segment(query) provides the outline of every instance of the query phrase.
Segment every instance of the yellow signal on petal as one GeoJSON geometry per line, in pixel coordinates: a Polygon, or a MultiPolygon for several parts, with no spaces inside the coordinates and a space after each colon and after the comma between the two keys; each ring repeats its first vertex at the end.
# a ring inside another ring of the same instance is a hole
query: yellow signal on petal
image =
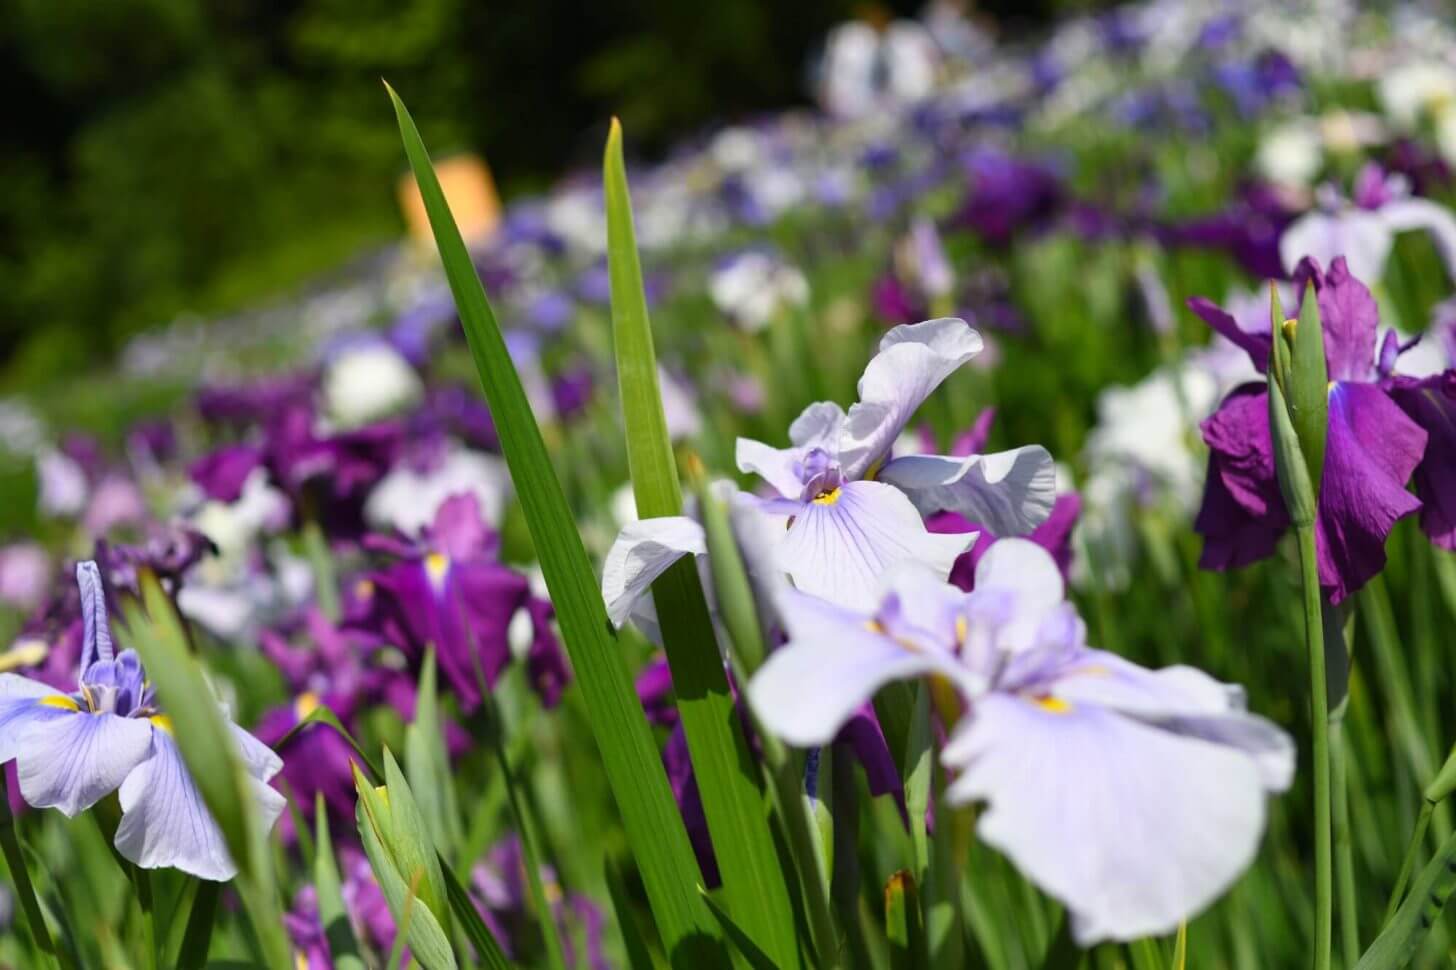
{"type": "Polygon", "coordinates": [[[814,497],[812,502],[817,505],[834,505],[839,501],[842,490],[840,487],[836,487],[831,490],[820,494],[814,497]]]}
{"type": "Polygon", "coordinates": [[[304,691],[295,699],[294,706],[295,715],[300,722],[305,719],[320,706],[320,700],[317,694],[312,691],[304,691]]]}
{"type": "Polygon", "coordinates": [[[1035,704],[1044,711],[1056,714],[1069,714],[1073,709],[1072,705],[1063,699],[1051,696],[1033,698],[1035,704]]]}
{"type": "Polygon", "coordinates": [[[161,714],[150,716],[148,719],[152,724],[170,734],[174,734],[174,728],[172,720],[169,715],[161,714]]]}
{"type": "Polygon", "coordinates": [[[425,564],[426,571],[431,583],[438,585],[443,582],[449,567],[449,558],[442,554],[435,551],[426,556],[425,564]]]}
{"type": "Polygon", "coordinates": [[[55,695],[49,695],[41,698],[39,703],[46,706],[69,711],[78,712],[80,708],[76,701],[72,698],[66,695],[57,694],[55,695]]]}

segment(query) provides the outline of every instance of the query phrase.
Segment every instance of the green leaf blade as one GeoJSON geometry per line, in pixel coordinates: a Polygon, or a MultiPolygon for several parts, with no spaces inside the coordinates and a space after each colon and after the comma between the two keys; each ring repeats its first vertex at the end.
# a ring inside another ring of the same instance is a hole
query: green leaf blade
{"type": "Polygon", "coordinates": [[[589,715],[605,769],[658,926],[675,966],[718,966],[727,961],[720,930],[697,894],[698,870],[685,829],[606,612],[595,577],[510,356],[418,132],[403,102],[390,90],[406,153],[420,191],[471,352],[501,439],[503,453],[520,501],[589,715]]]}
{"type": "MultiPolygon", "coordinates": [[[[798,966],[799,949],[791,897],[769,826],[763,782],[741,728],[717,644],[712,620],[694,560],[677,561],[653,585],[653,595],[693,766],[732,921],[779,967],[798,966]]],[[[604,156],[604,184],[614,344],[630,471],[637,508],[642,517],[678,516],[682,511],[682,495],[658,384],[657,365],[638,257],[619,124],[613,120],[604,156]]]]}

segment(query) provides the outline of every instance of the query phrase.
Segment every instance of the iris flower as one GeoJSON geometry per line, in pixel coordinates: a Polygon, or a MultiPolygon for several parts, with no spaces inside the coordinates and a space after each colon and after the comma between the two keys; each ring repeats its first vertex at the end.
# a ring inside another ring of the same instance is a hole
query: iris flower
{"type": "Polygon", "coordinates": [[[785,592],[779,604],[789,629],[789,641],[771,656],[749,685],[748,698],[765,726],[796,746],[822,745],[888,681],[934,676],[954,687],[964,708],[940,757],[952,774],[946,793],[949,804],[980,804],[978,835],[1007,855],[1033,882],[1068,907],[1079,945],[1165,934],[1213,902],[1253,859],[1264,826],[1266,794],[1288,788],[1295,763],[1292,741],[1277,726],[1245,711],[1242,691],[1183,665],[1153,671],[1086,644],[1084,626],[1063,595],[1062,579],[1052,556],[1029,540],[1005,539],[992,546],[978,564],[974,591],[967,594],[913,564],[891,571],[881,592],[853,610],[795,591],[785,592]]]}
{"type": "Polygon", "coordinates": [[[741,471],[759,474],[780,496],[760,502],[764,511],[791,517],[777,547],[778,563],[800,589],[844,605],[862,603],[875,594],[883,571],[906,560],[925,563],[943,580],[975,536],[931,534],[921,517],[942,511],[955,512],[1001,536],[1025,535],[1048,518],[1055,500],[1056,483],[1052,458],[1043,447],[1032,445],[996,453],[966,456],[891,455],[892,447],[921,403],[956,369],[982,351],[982,338],[961,319],[943,318],[892,329],[881,341],[879,353],[870,361],[858,385],[860,400],[846,412],[831,401],[812,404],[790,425],[790,448],[776,449],[750,438],[737,440],[737,464],[741,471]]]}
{"type": "MultiPolygon", "coordinates": [[[[1327,444],[1316,524],[1320,582],[1335,603],[1356,591],[1385,566],[1384,543],[1397,520],[1421,512],[1421,526],[1437,546],[1456,549],[1456,510],[1450,497],[1456,493],[1456,369],[1419,379],[1398,374],[1399,357],[1412,346],[1389,331],[1380,337],[1378,307],[1368,288],[1351,273],[1342,256],[1324,273],[1312,259],[1303,261],[1296,273],[1296,284],[1313,283],[1318,301],[1330,381],[1327,444]],[[1414,476],[1419,499],[1405,487],[1414,476]]],[[[1200,427],[1211,450],[1202,505],[1194,526],[1205,538],[1201,564],[1210,569],[1234,568],[1267,557],[1290,522],[1277,485],[1265,385],[1259,381],[1236,388],[1200,427]]],[[[1206,300],[1196,298],[1188,305],[1212,327],[1244,349],[1260,372],[1267,368],[1271,336],[1240,329],[1233,317],[1206,300]]]]}
{"type": "MultiPolygon", "coordinates": [[[[191,778],[173,738],[172,722],[159,708],[136,652],[127,649],[116,654],[109,628],[105,595],[97,563],[88,560],[77,565],[84,629],[78,689],[70,694],[14,674],[0,674],[0,762],[16,761],[20,792],[25,802],[36,808],[56,808],[72,818],[118,790],[122,815],[115,837],[115,847],[124,858],[144,868],[173,867],[203,879],[226,881],[237,872],[222,835],[191,778]]],[[[267,783],[282,767],[281,759],[242,728],[231,727],[263,820],[270,829],[286,803],[267,783]]]]}
{"type": "Polygon", "coordinates": [[[546,706],[555,706],[571,675],[550,623],[554,616],[550,602],[534,595],[528,578],[497,561],[498,538],[482,518],[476,496],[463,492],[441,502],[432,524],[416,542],[380,536],[367,536],[366,547],[399,557],[391,565],[371,573],[360,587],[360,607],[345,625],[348,629],[375,634],[418,661],[432,644],[437,651],[441,671],[466,711],[480,704],[482,687],[491,687],[512,657],[511,630],[514,621],[530,638],[525,657],[528,677],[546,706]]]}
{"type": "Polygon", "coordinates": [[[1456,280],[1456,217],[1438,203],[1410,195],[1408,183],[1402,175],[1388,175],[1377,165],[1369,164],[1357,175],[1351,202],[1339,198],[1337,193],[1328,193],[1321,208],[1307,213],[1285,229],[1278,244],[1285,269],[1292,273],[1303,258],[1312,258],[1322,265],[1331,265],[1336,257],[1344,256],[1354,277],[1372,283],[1380,282],[1398,233],[1419,230],[1429,233],[1451,276],[1456,280]]]}

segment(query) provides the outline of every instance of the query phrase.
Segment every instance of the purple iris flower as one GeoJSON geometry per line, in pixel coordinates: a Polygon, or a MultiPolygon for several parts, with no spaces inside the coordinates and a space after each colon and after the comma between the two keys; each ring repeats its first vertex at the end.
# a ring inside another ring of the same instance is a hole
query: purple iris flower
{"type": "MultiPolygon", "coordinates": [[[[265,711],[253,730],[262,742],[274,747],[320,706],[329,709],[350,732],[358,733],[358,717],[370,705],[382,703],[397,710],[405,719],[412,718],[416,699],[414,683],[406,672],[374,662],[385,646],[371,633],[334,625],[316,608],[305,609],[291,638],[277,628],[260,632],[261,651],[281,673],[294,695],[290,702],[265,711]]],[[[314,724],[303,729],[289,742],[288,758],[274,785],[290,793],[305,819],[312,819],[317,794],[323,794],[327,808],[339,819],[351,819],[355,811],[356,794],[351,765],[356,756],[346,741],[328,724],[314,724]]],[[[295,838],[291,817],[285,817],[279,827],[286,842],[295,838]]]]}
{"type": "Polygon", "coordinates": [[[1024,227],[1044,223],[1059,209],[1064,195],[1060,180],[1052,170],[1044,165],[1020,160],[995,149],[977,149],[963,161],[963,168],[970,181],[970,189],[959,217],[960,221],[991,243],[1002,244],[1009,242],[1014,233],[1024,227]]]}
{"type": "MultiPolygon", "coordinates": [[[[0,674],[0,762],[16,761],[20,793],[31,807],[56,808],[72,818],[118,789],[122,815],[114,846],[123,857],[143,868],[174,867],[203,879],[226,881],[237,872],[222,835],[190,777],[173,737],[171,721],[159,708],[135,651],[114,652],[100,570],[93,560],[78,564],[76,572],[83,620],[82,656],[77,690],[65,694],[48,685],[13,674],[0,674]]],[[[233,725],[232,732],[266,826],[270,828],[282,811],[285,801],[266,784],[283,767],[280,759],[253,736],[233,725]]]]}
{"type": "Polygon", "coordinates": [[[197,391],[195,402],[201,417],[210,423],[244,427],[260,425],[273,416],[291,408],[307,404],[311,399],[317,386],[317,375],[311,371],[297,374],[267,377],[255,381],[237,384],[204,386],[197,391]]]}
{"type": "Polygon", "coordinates": [[[1280,253],[1280,235],[1299,213],[1275,187],[1262,185],[1245,187],[1233,202],[1222,212],[1159,228],[1158,236],[1170,245],[1217,249],[1230,253],[1247,272],[1261,279],[1285,279],[1287,275],[1280,253]]]}
{"type": "Polygon", "coordinates": [[[532,594],[529,579],[497,561],[498,538],[481,519],[477,497],[464,493],[443,501],[432,525],[417,542],[377,536],[366,537],[365,546],[397,556],[397,562],[367,575],[366,587],[370,592],[364,613],[345,625],[377,634],[419,662],[428,646],[435,646],[441,670],[466,711],[480,704],[482,687],[492,687],[512,655],[510,631],[513,624],[527,623],[530,639],[526,655],[527,675],[546,706],[555,705],[571,675],[551,625],[551,605],[532,594]]]}
{"type": "MultiPolygon", "coordinates": [[[[1385,566],[1384,543],[1396,521],[1423,509],[1422,501],[1405,488],[1414,473],[1421,495],[1432,504],[1421,523],[1436,544],[1451,547],[1450,496],[1456,488],[1456,464],[1451,463],[1452,425],[1451,371],[1426,379],[1405,378],[1395,373],[1402,347],[1393,333],[1386,333],[1377,355],[1378,308],[1368,288],[1351,274],[1343,258],[1337,258],[1325,274],[1313,260],[1304,260],[1295,272],[1297,286],[1313,283],[1320,311],[1330,385],[1327,443],[1316,525],[1320,581],[1336,604],[1360,588],[1385,566]]],[[[1200,427],[1211,450],[1203,502],[1194,526],[1206,539],[1200,565],[1221,571],[1268,557],[1290,522],[1278,486],[1268,419],[1267,391],[1261,382],[1238,386],[1200,427]]],[[[1259,371],[1266,371],[1271,342],[1269,333],[1243,331],[1233,317],[1205,299],[1195,298],[1188,305],[1214,329],[1246,351],[1259,371]]]]}
{"type": "Polygon", "coordinates": [[[739,438],[736,454],[739,471],[760,475],[780,496],[759,501],[764,512],[790,517],[776,548],[777,562],[800,589],[845,605],[861,603],[876,591],[881,573],[898,562],[913,560],[932,566],[943,579],[972,540],[965,536],[934,535],[926,530],[921,516],[951,510],[1002,535],[1024,535],[1047,519],[1055,497],[1055,475],[1051,456],[1036,444],[998,453],[967,456],[911,455],[893,459],[890,450],[918,407],[952,372],[983,350],[982,338],[961,319],[945,318],[893,329],[881,340],[879,353],[868,364],[858,386],[860,400],[846,412],[836,404],[822,401],[806,408],[789,429],[791,447],[777,450],[757,441],[739,438]]]}
{"type": "Polygon", "coordinates": [[[313,885],[305,885],[295,893],[291,909],[283,915],[283,921],[293,947],[296,970],[333,970],[333,961],[326,930],[323,925],[319,908],[317,891],[313,885]]]}
{"type": "MultiPolygon", "coordinates": [[[[471,870],[471,886],[476,907],[509,956],[520,953],[522,941],[529,931],[530,915],[525,856],[519,838],[511,833],[495,844],[482,862],[471,870]]],[[[540,874],[563,947],[566,967],[605,970],[609,966],[603,947],[605,922],[601,910],[585,894],[563,891],[553,868],[542,865],[540,874]],[[578,940],[584,951],[578,952],[578,940]]]]}
{"type": "Polygon", "coordinates": [[[424,402],[410,419],[411,437],[443,433],[451,434],[477,450],[498,451],[499,441],[490,411],[478,392],[456,385],[433,388],[427,391],[424,402]]]}
{"type": "Polygon", "coordinates": [[[1251,863],[1264,827],[1266,794],[1287,789],[1295,766],[1292,741],[1277,726],[1244,711],[1242,691],[1185,666],[1152,671],[1085,644],[1085,627],[1063,595],[1062,579],[1050,555],[1028,540],[1008,539],[994,545],[977,568],[974,592],[966,594],[914,564],[891,571],[881,592],[852,610],[791,590],[780,601],[790,640],[764,664],[747,693],[764,726],[799,747],[823,744],[886,682],[937,676],[952,686],[964,707],[940,756],[953,775],[946,792],[950,804],[980,803],[978,836],[1010,857],[1029,879],[1068,908],[1079,945],[1164,934],[1208,906],[1251,863]]]}

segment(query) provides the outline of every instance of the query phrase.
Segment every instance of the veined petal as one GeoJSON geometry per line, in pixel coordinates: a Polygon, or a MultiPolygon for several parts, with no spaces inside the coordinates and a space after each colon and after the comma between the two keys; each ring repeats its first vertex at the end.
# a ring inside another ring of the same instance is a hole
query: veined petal
{"type": "Polygon", "coordinates": [[[1093,704],[1131,716],[1171,731],[1239,748],[1255,760],[1264,787],[1273,793],[1286,790],[1292,781],[1295,765],[1295,748],[1292,738],[1273,722],[1248,712],[1242,687],[1217,681],[1196,668],[1178,665],[1152,671],[1105,651],[1087,650],[1082,661],[1059,672],[1050,687],[1051,695],[1075,705],[1093,704]]]}
{"type": "Polygon", "coordinates": [[[777,561],[799,589],[848,607],[877,603],[882,576],[894,565],[908,560],[924,563],[942,581],[949,573],[956,558],[973,543],[975,535],[938,535],[929,533],[910,500],[895,487],[878,482],[858,481],[845,484],[827,500],[809,503],[793,521],[777,546],[777,561]]]}
{"type": "Polygon", "coordinates": [[[845,433],[839,453],[846,479],[861,478],[874,463],[884,458],[914,412],[949,375],[984,349],[982,338],[961,319],[942,318],[911,325],[900,325],[886,334],[875,357],[868,364],[858,384],[859,402],[850,408],[845,433]]]}
{"type": "Polygon", "coordinates": [[[706,540],[702,526],[683,515],[639,520],[624,527],[608,553],[603,568],[602,590],[609,617],[616,626],[621,626],[657,578],[670,566],[685,555],[706,555],[706,540]]]}
{"type": "Polygon", "coordinates": [[[736,440],[735,459],[740,472],[759,475],[783,497],[798,500],[802,489],[798,468],[800,453],[798,448],[776,449],[760,441],[741,437],[736,440]]]}
{"type": "Polygon", "coordinates": [[[810,747],[829,743],[849,718],[887,682],[938,672],[958,676],[956,660],[948,653],[934,649],[915,649],[870,629],[865,616],[797,591],[786,591],[778,605],[790,632],[791,640],[770,655],[748,685],[748,699],[766,728],[795,746],[810,747]]]}
{"type": "Polygon", "coordinates": [[[1091,705],[1043,704],[1021,696],[993,695],[978,700],[942,754],[947,766],[962,771],[947,791],[952,803],[986,802],[977,830],[983,840],[1007,854],[1029,879],[1070,908],[1076,940],[1083,947],[1104,940],[1126,940],[1168,933],[1212,903],[1252,861],[1265,823],[1265,793],[1256,762],[1241,751],[1201,739],[1183,737],[1091,705]]]}
{"type": "Polygon", "coordinates": [[[118,788],[130,772],[147,756],[154,728],[148,721],[102,713],[69,712],[64,716],[35,720],[20,738],[17,763],[20,792],[27,803],[38,808],[55,807],[72,818],[118,788]]]}
{"type": "Polygon", "coordinates": [[[231,730],[237,742],[245,767],[253,778],[265,782],[270,780],[282,770],[283,762],[273,749],[246,730],[235,724],[229,724],[231,730]]]}
{"type": "Polygon", "coordinates": [[[0,764],[14,760],[24,748],[28,732],[35,726],[54,719],[80,714],[72,699],[48,686],[21,676],[9,673],[0,675],[0,764]]]}
{"type": "Polygon", "coordinates": [[[1427,435],[1378,385],[1337,382],[1329,393],[1329,429],[1316,526],[1321,584],[1331,590],[1331,600],[1337,603],[1359,588],[1384,567],[1385,543],[1396,521],[1419,510],[1422,502],[1405,489],[1425,450],[1427,435]]]}
{"type": "Polygon", "coordinates": [[[1362,277],[1355,273],[1352,262],[1342,257],[1333,259],[1322,278],[1316,268],[1313,275],[1318,285],[1317,297],[1328,365],[1328,376],[1331,381],[1368,381],[1374,374],[1379,312],[1376,301],[1362,279],[1378,279],[1378,277],[1362,277]]]}
{"type": "MultiPolygon", "coordinates": [[[[161,729],[154,731],[149,756],[129,773],[120,787],[120,802],[123,814],[114,842],[121,855],[142,868],[173,867],[202,879],[225,881],[232,878],[237,871],[221,832],[196,787],[170,734],[161,729]]],[[[271,828],[287,805],[283,796],[257,779],[251,783],[265,831],[271,828]]]]}
{"type": "Polygon", "coordinates": [[[955,512],[986,527],[998,537],[1027,535],[1049,517],[1056,498],[1055,464],[1047,450],[1037,444],[1001,452],[960,458],[947,456],[917,455],[898,458],[886,465],[877,478],[904,490],[923,516],[943,511],[955,512]]]}

